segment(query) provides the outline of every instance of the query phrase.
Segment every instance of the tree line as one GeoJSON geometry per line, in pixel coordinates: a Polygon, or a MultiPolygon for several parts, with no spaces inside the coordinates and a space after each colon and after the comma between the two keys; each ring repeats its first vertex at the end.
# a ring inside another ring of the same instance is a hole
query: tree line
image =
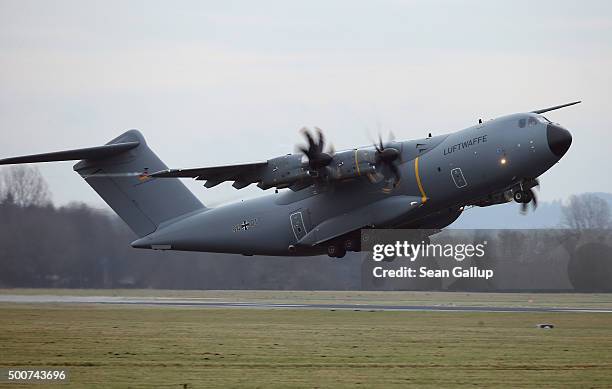
{"type": "MultiPolygon", "coordinates": [[[[48,186],[36,167],[18,166],[0,170],[0,287],[121,288],[208,289],[362,289],[364,254],[353,253],[342,260],[333,260],[325,256],[305,258],[264,257],[260,256],[246,257],[238,255],[145,250],[131,248],[130,243],[137,238],[117,216],[107,211],[98,210],[81,203],[74,203],[60,207],[53,206],[48,186]]],[[[579,229],[590,228],[606,228],[610,226],[610,209],[606,202],[593,195],[572,196],[563,209],[562,222],[568,227],[579,229]]]]}
{"type": "MultiPolygon", "coordinates": [[[[270,257],[244,257],[239,255],[146,250],[131,248],[130,243],[137,238],[118,217],[110,212],[98,210],[81,203],[75,203],[60,207],[53,206],[48,186],[36,167],[18,166],[0,170],[0,287],[124,288],[208,289],[359,289],[359,274],[350,274],[350,261],[338,264],[325,257],[298,259],[270,257]]],[[[359,272],[358,266],[352,272],[359,272]]]]}

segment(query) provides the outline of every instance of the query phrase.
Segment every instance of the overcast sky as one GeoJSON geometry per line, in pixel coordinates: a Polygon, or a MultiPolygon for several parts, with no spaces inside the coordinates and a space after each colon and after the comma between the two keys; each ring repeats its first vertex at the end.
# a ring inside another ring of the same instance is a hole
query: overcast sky
{"type": "MultiPolygon", "coordinates": [[[[549,118],[566,126],[574,135],[574,144],[562,161],[542,177],[541,199],[551,200],[586,191],[612,191],[612,134],[610,109],[612,104],[612,1],[293,1],[56,1],[0,0],[0,157],[104,144],[128,128],[141,129],[151,147],[173,169],[263,160],[293,151],[300,139],[299,128],[305,125],[322,127],[337,149],[370,143],[367,135],[392,130],[399,140],[458,130],[473,125],[478,117],[491,118],[508,113],[527,111],[580,99],[585,103],[549,114],[549,118]]],[[[59,205],[78,200],[102,208],[103,202],[72,169],[72,162],[39,165],[59,205]]],[[[236,192],[229,183],[210,190],[186,181],[206,205],[262,194],[256,187],[236,192]]]]}

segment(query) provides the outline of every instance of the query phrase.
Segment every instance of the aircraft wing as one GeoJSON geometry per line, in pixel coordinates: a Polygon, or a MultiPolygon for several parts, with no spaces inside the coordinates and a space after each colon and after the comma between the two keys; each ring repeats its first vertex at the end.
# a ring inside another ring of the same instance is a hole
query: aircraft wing
{"type": "Polygon", "coordinates": [[[268,162],[255,162],[249,163],[221,166],[186,169],[170,169],[157,172],[150,174],[150,177],[159,178],[175,177],[184,178],[193,178],[197,180],[206,180],[205,187],[210,188],[215,186],[225,181],[234,181],[233,185],[237,190],[259,181],[268,162]]]}

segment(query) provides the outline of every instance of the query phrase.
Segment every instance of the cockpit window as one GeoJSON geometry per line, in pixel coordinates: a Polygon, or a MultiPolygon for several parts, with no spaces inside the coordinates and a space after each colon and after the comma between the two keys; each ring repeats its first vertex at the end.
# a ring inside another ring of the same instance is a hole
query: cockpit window
{"type": "Polygon", "coordinates": [[[519,128],[524,128],[526,125],[526,119],[523,118],[518,121],[518,124],[519,128]]]}
{"type": "Polygon", "coordinates": [[[533,117],[529,117],[528,121],[528,125],[530,126],[537,125],[538,123],[538,121],[533,117]]]}

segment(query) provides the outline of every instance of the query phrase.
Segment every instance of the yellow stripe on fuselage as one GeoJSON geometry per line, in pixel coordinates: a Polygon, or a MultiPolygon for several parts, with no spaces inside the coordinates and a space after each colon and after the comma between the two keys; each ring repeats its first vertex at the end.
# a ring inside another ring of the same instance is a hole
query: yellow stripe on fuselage
{"type": "Polygon", "coordinates": [[[356,170],[359,176],[361,175],[360,172],[360,171],[358,163],[358,151],[356,148],[355,153],[355,164],[356,170]]]}
{"type": "Polygon", "coordinates": [[[428,199],[423,187],[420,176],[419,171],[419,158],[418,156],[415,160],[414,166],[416,179],[419,190],[422,196],[422,203],[425,203],[428,199]]]}

